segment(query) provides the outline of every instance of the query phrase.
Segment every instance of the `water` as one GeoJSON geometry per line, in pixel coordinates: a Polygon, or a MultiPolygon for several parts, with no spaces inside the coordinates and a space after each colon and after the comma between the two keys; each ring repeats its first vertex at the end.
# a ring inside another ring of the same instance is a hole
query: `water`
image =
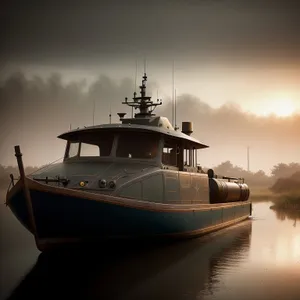
{"type": "Polygon", "coordinates": [[[63,297],[81,299],[232,299],[269,299],[300,300],[300,217],[297,221],[294,216],[290,219],[283,213],[277,213],[269,208],[270,202],[253,204],[253,218],[234,226],[197,239],[158,247],[105,247],[88,252],[80,249],[72,252],[62,252],[46,255],[36,250],[33,239],[21,226],[5,205],[1,205],[1,270],[0,299],[25,299],[26,297],[55,298],[63,297]]]}

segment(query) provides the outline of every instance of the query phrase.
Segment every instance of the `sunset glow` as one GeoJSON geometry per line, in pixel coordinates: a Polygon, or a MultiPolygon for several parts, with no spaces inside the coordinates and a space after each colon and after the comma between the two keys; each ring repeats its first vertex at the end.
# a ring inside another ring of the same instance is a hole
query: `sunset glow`
{"type": "Polygon", "coordinates": [[[278,99],[270,100],[266,103],[262,109],[260,114],[264,116],[267,116],[273,114],[279,117],[286,117],[291,116],[294,112],[295,114],[295,106],[292,100],[291,99],[287,99],[281,98],[283,99],[278,99]]]}

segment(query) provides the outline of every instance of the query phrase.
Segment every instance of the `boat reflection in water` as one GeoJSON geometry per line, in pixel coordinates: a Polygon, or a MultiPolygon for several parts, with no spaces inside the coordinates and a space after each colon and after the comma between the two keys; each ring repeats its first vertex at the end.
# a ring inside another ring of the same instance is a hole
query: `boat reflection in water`
{"type": "Polygon", "coordinates": [[[147,245],[142,246],[133,245],[124,247],[124,243],[118,248],[118,244],[93,248],[93,250],[81,249],[76,250],[45,253],[41,253],[35,266],[14,291],[9,299],[23,299],[37,296],[41,298],[47,297],[56,298],[66,297],[70,299],[74,297],[82,299],[194,299],[203,293],[207,294],[218,281],[218,277],[228,266],[233,267],[248,257],[250,245],[252,226],[251,221],[249,220],[234,226],[200,238],[183,242],[175,242],[171,244],[151,246],[147,245]]]}

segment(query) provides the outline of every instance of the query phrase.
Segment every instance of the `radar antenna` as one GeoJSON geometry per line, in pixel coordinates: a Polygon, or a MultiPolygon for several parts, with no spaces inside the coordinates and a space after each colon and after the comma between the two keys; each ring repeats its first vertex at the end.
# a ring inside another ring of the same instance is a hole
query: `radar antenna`
{"type": "Polygon", "coordinates": [[[126,97],[124,102],[121,104],[125,104],[135,109],[139,108],[140,112],[140,113],[135,114],[135,117],[142,117],[153,116],[152,112],[153,112],[156,107],[157,106],[162,105],[162,100],[157,98],[157,102],[155,102],[151,101],[151,97],[150,96],[146,96],[146,86],[147,76],[145,72],[144,74],[141,87],[140,88],[140,97],[136,97],[136,92],[134,92],[134,94],[133,101],[128,101],[128,98],[126,97]]]}

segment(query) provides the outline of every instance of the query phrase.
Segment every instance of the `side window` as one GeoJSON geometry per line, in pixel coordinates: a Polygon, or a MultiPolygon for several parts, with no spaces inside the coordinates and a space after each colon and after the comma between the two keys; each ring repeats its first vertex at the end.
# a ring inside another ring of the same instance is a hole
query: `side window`
{"type": "Polygon", "coordinates": [[[184,149],[184,165],[186,166],[190,166],[190,149],[184,149]]]}
{"type": "Polygon", "coordinates": [[[185,166],[196,167],[197,165],[197,149],[193,148],[189,148],[191,149],[184,149],[184,164],[185,166]]]}
{"type": "Polygon", "coordinates": [[[166,140],[164,143],[163,151],[162,156],[162,163],[168,165],[174,166],[178,166],[178,147],[176,141],[166,140]]]}

